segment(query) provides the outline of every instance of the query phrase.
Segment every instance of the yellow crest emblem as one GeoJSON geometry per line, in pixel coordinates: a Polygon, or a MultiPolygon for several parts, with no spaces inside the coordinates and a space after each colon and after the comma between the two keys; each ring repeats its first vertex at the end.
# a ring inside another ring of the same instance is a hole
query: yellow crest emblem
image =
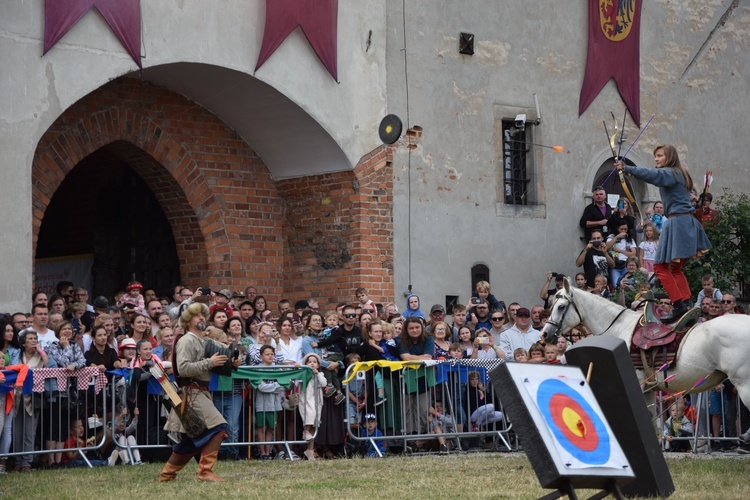
{"type": "Polygon", "coordinates": [[[626,39],[630,32],[635,14],[636,0],[599,0],[599,10],[600,26],[604,35],[611,41],[620,41],[626,39]]]}

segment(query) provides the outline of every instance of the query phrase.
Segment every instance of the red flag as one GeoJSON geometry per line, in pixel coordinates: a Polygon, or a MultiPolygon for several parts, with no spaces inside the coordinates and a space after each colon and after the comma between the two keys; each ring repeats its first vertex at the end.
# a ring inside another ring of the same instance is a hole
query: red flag
{"type": "Polygon", "coordinates": [[[587,109],[610,78],[614,78],[618,90],[634,121],[640,126],[639,75],[639,41],[641,0],[589,0],[589,26],[586,70],[579,101],[579,116],[587,109]]]}
{"type": "Polygon", "coordinates": [[[45,5],[44,55],[93,7],[96,7],[137,65],[142,68],[140,53],[141,19],[140,0],[46,0],[45,5]]]}
{"type": "Polygon", "coordinates": [[[266,17],[264,34],[259,58],[255,70],[257,71],[296,27],[300,26],[312,47],[333,78],[337,81],[337,28],[338,0],[266,0],[266,17]]]}

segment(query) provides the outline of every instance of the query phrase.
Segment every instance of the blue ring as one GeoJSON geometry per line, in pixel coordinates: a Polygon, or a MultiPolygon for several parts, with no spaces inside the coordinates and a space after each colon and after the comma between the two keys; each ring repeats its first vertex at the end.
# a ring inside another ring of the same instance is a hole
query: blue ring
{"type": "Polygon", "coordinates": [[[590,465],[601,465],[607,463],[610,457],[611,450],[607,431],[603,421],[582,396],[572,388],[560,380],[554,379],[542,381],[537,391],[537,403],[547,424],[562,447],[576,459],[590,465]],[[570,441],[556,424],[552,415],[550,405],[551,398],[556,395],[562,395],[567,396],[580,405],[592,422],[599,438],[599,444],[594,450],[590,451],[583,450],[570,441]]]}

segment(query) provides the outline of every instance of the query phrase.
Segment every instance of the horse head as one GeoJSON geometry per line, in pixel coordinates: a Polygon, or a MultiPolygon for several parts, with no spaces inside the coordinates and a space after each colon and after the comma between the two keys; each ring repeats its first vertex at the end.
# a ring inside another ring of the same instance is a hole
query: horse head
{"type": "Polygon", "coordinates": [[[556,294],[550,310],[550,316],[542,331],[542,337],[546,343],[554,343],[556,338],[581,322],[580,314],[573,298],[572,286],[569,278],[565,277],[563,281],[563,287],[556,294]]]}

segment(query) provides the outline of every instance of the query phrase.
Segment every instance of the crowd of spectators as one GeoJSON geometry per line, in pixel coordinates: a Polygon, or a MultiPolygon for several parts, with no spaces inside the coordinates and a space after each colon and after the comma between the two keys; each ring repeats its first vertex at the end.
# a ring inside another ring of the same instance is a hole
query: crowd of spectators
{"type": "MultiPolygon", "coordinates": [[[[73,443],[105,442],[100,451],[88,452],[87,461],[97,464],[124,464],[165,458],[161,450],[137,449],[139,445],[161,442],[164,399],[148,389],[149,367],[155,363],[171,374],[172,347],[175,337],[184,333],[177,320],[184,309],[194,302],[207,302],[210,313],[205,335],[238,349],[246,365],[310,366],[315,375],[309,389],[295,398],[272,384],[262,385],[249,398],[242,381],[235,380],[231,389],[214,392],[214,403],[230,424],[229,442],[242,442],[244,435],[237,408],[256,412],[256,440],[269,441],[283,424],[285,440],[302,439],[311,442],[302,454],[307,458],[339,456],[348,432],[392,434],[401,423],[391,421],[403,408],[408,433],[432,432],[456,419],[460,430],[487,426],[499,420],[499,404],[478,401],[465,386],[455,400],[469,405],[461,418],[434,408],[444,402],[430,389],[405,396],[416,401],[401,401],[394,383],[397,371],[381,370],[363,387],[343,383],[346,367],[360,361],[525,359],[517,354],[523,349],[529,362],[558,362],[568,344],[564,341],[556,352],[541,359],[527,353],[540,341],[540,331],[548,315],[541,304],[526,308],[515,302],[507,306],[493,295],[489,283],[480,281],[468,305],[454,305],[448,322],[444,305],[434,304],[425,315],[416,295],[408,297],[402,313],[395,303],[375,303],[363,287],[354,292],[355,301],[339,303],[332,311],[320,312],[317,300],[278,301],[275,309],[251,286],[242,291],[195,289],[175,285],[171,298],[157,296],[156,292],[133,281],[111,300],[99,295],[90,304],[87,290],[62,281],[53,295],[35,292],[30,313],[6,314],[0,326],[4,334],[0,343],[0,368],[22,365],[32,368],[62,368],[71,372],[90,366],[109,379],[118,404],[102,423],[104,397],[85,390],[80,394],[53,389],[23,397],[18,391],[0,420],[0,456],[11,453],[12,470],[29,471],[33,467],[51,468],[81,464],[81,455],[54,452],[73,443]],[[264,402],[263,410],[247,409],[247,399],[264,402]],[[373,423],[374,408],[391,408],[377,415],[384,421],[373,423]],[[51,450],[43,455],[20,455],[20,451],[51,450]],[[279,411],[281,425],[269,416],[279,411]],[[124,454],[125,446],[135,449],[124,454]]],[[[240,449],[226,445],[221,458],[240,458],[240,449]]],[[[264,447],[258,459],[279,455],[274,448],[264,447]]],[[[0,470],[4,471],[10,461],[0,457],[0,470]]],[[[571,340],[586,334],[582,325],[571,340]]],[[[3,401],[12,398],[14,392],[0,395],[3,401]]]]}
{"type": "MultiPolygon", "coordinates": [[[[124,453],[121,449],[160,441],[164,401],[148,388],[149,366],[157,365],[170,374],[174,338],[184,333],[177,320],[190,303],[201,302],[210,305],[206,336],[237,348],[246,366],[308,366],[315,374],[306,391],[285,388],[268,380],[249,393],[243,381],[234,380],[231,387],[213,394],[214,403],[229,424],[229,442],[257,441],[303,440],[309,443],[298,451],[308,459],[339,456],[350,431],[365,436],[393,434],[402,424],[408,433],[428,433],[447,428],[460,432],[485,427],[502,419],[500,408],[477,375],[452,396],[454,405],[449,409],[438,390],[418,384],[418,390],[402,396],[394,387],[395,371],[379,370],[363,384],[344,380],[347,367],[360,361],[491,360],[538,363],[565,363],[565,349],[590,333],[581,323],[553,345],[545,346],[540,337],[555,293],[562,287],[565,275],[550,271],[541,289],[539,305],[500,301],[487,281],[480,281],[466,304],[454,304],[449,312],[442,303],[425,308],[416,294],[407,296],[402,311],[394,302],[380,303],[363,288],[355,289],[352,302],[342,302],[328,311],[321,311],[316,299],[279,300],[274,308],[254,286],[236,291],[175,286],[168,298],[134,280],[110,299],[99,295],[90,301],[88,291],[69,282],[58,282],[55,294],[35,293],[30,311],[4,315],[0,325],[0,368],[23,365],[29,368],[56,367],[73,372],[84,367],[94,368],[111,382],[118,403],[108,417],[115,422],[101,422],[103,397],[54,389],[32,396],[0,392],[0,457],[12,453],[13,470],[28,471],[34,466],[51,468],[80,463],[80,455],[55,452],[75,444],[105,441],[99,452],[98,464],[139,463],[143,460],[163,460],[163,454],[146,450],[124,453]],[[254,413],[255,435],[250,436],[239,420],[240,409],[254,413]],[[50,450],[41,456],[21,455],[17,451],[50,450]],[[403,410],[404,422],[392,421],[403,410]],[[39,418],[44,410],[56,418],[39,418]],[[380,407],[397,411],[374,411],[380,407]]],[[[653,259],[664,212],[660,202],[653,204],[643,224],[636,224],[631,205],[621,198],[614,210],[605,201],[606,193],[598,187],[579,224],[585,231],[585,246],[575,262],[584,269],[575,276],[575,286],[637,308],[654,286],[653,259]]],[[[721,294],[708,274],[696,302],[704,322],[722,314],[744,313],[731,294],[721,294]]],[[[271,445],[258,446],[258,458],[267,459],[284,454],[271,445]]],[[[239,447],[225,446],[221,458],[242,459],[239,447]]],[[[667,312],[671,306],[667,296],[656,294],[657,305],[667,312]]],[[[0,458],[0,473],[5,471],[9,461],[0,458]]],[[[452,443],[437,439],[442,451],[452,443]]],[[[378,450],[370,448],[365,453],[375,455],[378,450]]],[[[288,459],[299,458],[293,450],[288,459]]]]}

